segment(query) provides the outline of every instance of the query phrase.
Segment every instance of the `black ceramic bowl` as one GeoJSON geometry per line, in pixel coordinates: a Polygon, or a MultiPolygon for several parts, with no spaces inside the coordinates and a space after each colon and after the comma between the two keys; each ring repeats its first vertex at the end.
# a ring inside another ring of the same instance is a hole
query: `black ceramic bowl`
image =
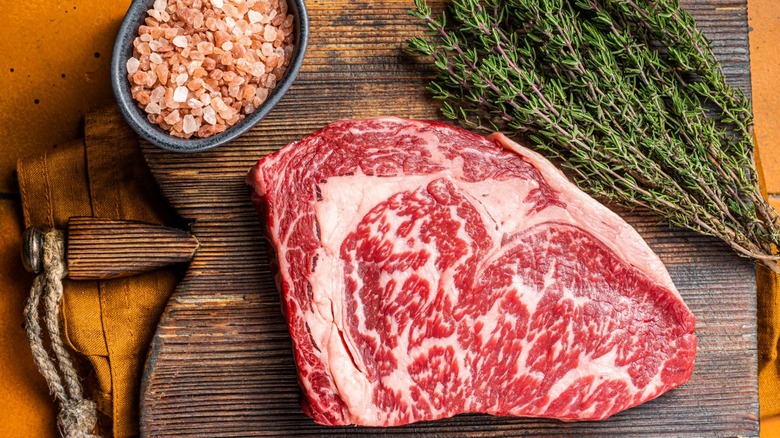
{"type": "Polygon", "coordinates": [[[298,73],[304,58],[309,32],[308,14],[303,0],[288,0],[288,10],[294,17],[294,28],[295,44],[291,62],[282,78],[268,95],[267,100],[241,121],[222,132],[206,138],[197,138],[185,139],[174,137],[147,120],[145,112],[140,108],[132,97],[126,69],[126,62],[132,55],[133,41],[137,35],[139,26],[144,22],[147,10],[152,8],[154,0],[134,0],[129,8],[118,32],[113,51],[111,65],[111,78],[113,90],[122,114],[133,130],[146,140],[165,149],[181,152],[195,152],[209,149],[231,141],[250,129],[268,114],[291,85],[298,73]]]}

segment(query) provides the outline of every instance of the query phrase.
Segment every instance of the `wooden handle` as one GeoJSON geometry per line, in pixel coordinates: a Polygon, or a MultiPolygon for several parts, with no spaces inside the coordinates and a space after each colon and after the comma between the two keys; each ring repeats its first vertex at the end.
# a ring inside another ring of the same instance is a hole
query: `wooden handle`
{"type": "MultiPolygon", "coordinates": [[[[191,260],[200,244],[195,237],[182,230],[133,221],[85,217],[74,217],[69,220],[66,241],[66,253],[68,272],[68,277],[75,280],[95,280],[117,278],[136,274],[172,264],[187,262],[191,260]]],[[[39,274],[42,264],[42,246],[40,242],[42,234],[40,228],[32,227],[25,231],[22,250],[23,259],[28,270],[39,274]]]]}
{"type": "Polygon", "coordinates": [[[181,230],[138,222],[85,217],[76,217],[69,220],[67,239],[67,254],[68,274],[71,279],[105,279],[122,277],[152,270],[163,266],[190,261],[200,245],[195,237],[181,230]]]}

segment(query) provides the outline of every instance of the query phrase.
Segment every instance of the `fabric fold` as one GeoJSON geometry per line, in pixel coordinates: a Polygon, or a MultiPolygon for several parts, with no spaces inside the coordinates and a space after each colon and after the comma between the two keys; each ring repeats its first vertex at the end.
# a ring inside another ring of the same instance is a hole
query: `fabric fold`
{"type": "MultiPolygon", "coordinates": [[[[86,216],[133,220],[173,226],[180,222],[160,194],[138,148],[136,135],[127,127],[114,105],[90,112],[85,119],[85,139],[71,142],[40,156],[19,160],[18,175],[25,226],[49,226],[65,230],[69,217],[86,216]]],[[[91,370],[84,369],[82,375],[89,375],[90,394],[103,415],[102,426],[104,431],[110,428],[114,437],[130,437],[138,434],[139,388],[148,347],[165,304],[179,277],[175,269],[167,268],[131,277],[102,281],[78,281],[64,280],[63,317],[67,344],[81,356],[91,370]]]]}

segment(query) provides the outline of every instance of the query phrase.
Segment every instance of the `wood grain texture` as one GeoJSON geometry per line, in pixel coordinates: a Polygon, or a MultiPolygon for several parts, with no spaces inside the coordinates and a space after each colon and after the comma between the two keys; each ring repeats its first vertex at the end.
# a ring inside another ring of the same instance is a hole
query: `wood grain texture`
{"type": "MultiPolygon", "coordinates": [[[[318,426],[302,414],[298,404],[300,397],[288,334],[261,237],[261,225],[249,200],[243,177],[257,159],[338,119],[385,115],[438,119],[437,106],[425,93],[424,87],[433,72],[427,65],[401,51],[407,37],[421,33],[422,27],[404,12],[412,6],[411,0],[356,1],[319,0],[308,2],[312,30],[307,57],[300,76],[278,107],[250,133],[216,150],[195,155],[175,154],[144,144],[144,154],[165,195],[182,216],[193,222],[192,231],[202,244],[188,272],[169,303],[155,336],[142,385],[141,428],[144,436],[308,436],[312,435],[485,436],[551,435],[750,436],[758,435],[755,281],[753,264],[734,255],[723,243],[688,231],[661,226],[648,212],[616,210],[638,230],[666,264],[677,287],[696,316],[699,345],[694,374],[689,383],[650,402],[600,422],[563,423],[551,420],[464,415],[449,419],[389,429],[351,427],[329,428],[318,426]]],[[[711,39],[732,83],[750,92],[745,0],[689,0],[683,4],[699,19],[700,26],[711,39]]]]}
{"type": "Polygon", "coordinates": [[[89,217],[74,217],[68,221],[67,252],[68,277],[74,280],[89,280],[118,278],[145,272],[171,264],[190,262],[199,245],[197,239],[185,231],[141,222],[89,217]]]}

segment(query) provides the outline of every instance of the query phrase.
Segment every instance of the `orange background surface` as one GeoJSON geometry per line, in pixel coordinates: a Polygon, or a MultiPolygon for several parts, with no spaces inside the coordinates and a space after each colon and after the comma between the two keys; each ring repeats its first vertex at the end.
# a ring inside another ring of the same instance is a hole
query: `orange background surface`
{"type": "MultiPolygon", "coordinates": [[[[0,113],[2,120],[0,127],[0,272],[0,419],[0,436],[19,437],[57,437],[55,409],[44,383],[34,366],[22,326],[22,310],[32,277],[24,273],[18,256],[21,228],[18,193],[14,170],[18,158],[37,154],[80,136],[80,125],[86,110],[112,98],[108,75],[110,57],[115,33],[130,1],[70,0],[32,0],[24,2],[0,0],[3,22],[0,28],[0,113]]],[[[748,0],[749,13],[752,79],[757,141],[770,199],[776,208],[780,207],[780,128],[780,95],[777,90],[780,79],[780,0],[748,0]]],[[[780,436],[780,419],[762,420],[762,437],[780,436]]]]}

